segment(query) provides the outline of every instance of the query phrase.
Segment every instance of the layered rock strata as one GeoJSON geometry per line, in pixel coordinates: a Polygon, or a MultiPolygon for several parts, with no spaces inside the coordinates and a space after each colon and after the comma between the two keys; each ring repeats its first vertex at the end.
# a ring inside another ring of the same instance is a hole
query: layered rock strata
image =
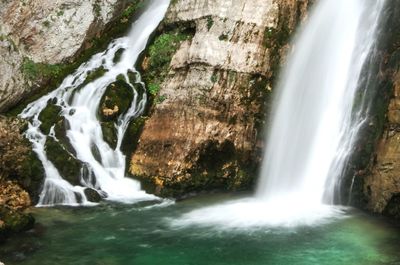
{"type": "Polygon", "coordinates": [[[289,40],[298,24],[306,15],[309,2],[293,0],[217,1],[178,0],[173,2],[168,12],[165,23],[155,39],[155,44],[160,49],[164,48],[169,40],[180,40],[169,62],[161,69],[151,69],[151,63],[158,54],[151,49],[144,60],[143,71],[144,80],[150,83],[154,81],[154,76],[166,76],[159,84],[159,90],[150,117],[146,122],[135,153],[132,157],[130,170],[131,174],[154,187],[157,194],[175,196],[202,190],[250,188],[255,178],[257,166],[260,161],[265,113],[268,109],[276,75],[285,55],[289,49],[289,40]],[[180,39],[182,33],[186,35],[180,39]]]}

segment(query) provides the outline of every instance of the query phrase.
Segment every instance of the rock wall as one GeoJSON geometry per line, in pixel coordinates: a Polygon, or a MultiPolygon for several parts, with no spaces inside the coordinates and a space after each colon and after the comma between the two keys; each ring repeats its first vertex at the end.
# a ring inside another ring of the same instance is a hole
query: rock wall
{"type": "Polygon", "coordinates": [[[350,161],[348,167],[351,172],[343,183],[343,187],[346,200],[341,203],[350,203],[377,213],[383,213],[389,216],[400,218],[400,120],[400,30],[400,3],[395,0],[387,0],[382,17],[381,29],[377,37],[377,44],[374,52],[370,56],[368,67],[370,72],[364,72],[364,77],[361,81],[360,86],[371,90],[367,94],[371,102],[367,125],[362,131],[361,137],[355,146],[353,157],[350,161]]]}
{"type": "Polygon", "coordinates": [[[400,54],[400,42],[395,53],[397,64],[397,69],[392,74],[394,89],[394,93],[393,97],[390,101],[387,117],[387,123],[382,137],[379,141],[371,173],[365,180],[364,191],[368,201],[367,205],[368,209],[378,213],[383,213],[392,217],[400,218],[400,159],[400,70],[399,66],[400,54]]]}
{"type": "Polygon", "coordinates": [[[68,63],[90,44],[88,41],[103,31],[106,24],[121,15],[117,12],[122,10],[126,1],[110,0],[92,0],[88,1],[70,0],[29,0],[25,1],[13,0],[9,1],[4,0],[0,2],[0,73],[0,112],[6,111],[28,95],[39,90],[45,81],[60,71],[60,63],[68,63]],[[42,73],[47,71],[47,77],[42,73]]]}
{"type": "Polygon", "coordinates": [[[143,77],[150,87],[157,87],[160,91],[156,95],[150,117],[146,121],[136,151],[132,157],[130,170],[131,174],[143,181],[145,187],[155,187],[155,193],[166,196],[180,196],[191,192],[214,189],[233,189],[248,188],[253,184],[261,155],[265,111],[269,109],[269,101],[274,85],[274,80],[283,57],[289,49],[288,42],[297,25],[306,15],[309,1],[287,0],[222,1],[212,0],[179,0],[173,2],[167,14],[167,18],[154,42],[157,47],[148,51],[143,64],[143,77]],[[156,51],[167,48],[169,40],[176,49],[167,51],[171,56],[171,61],[157,65],[154,59],[165,54],[158,55],[156,51]]]}

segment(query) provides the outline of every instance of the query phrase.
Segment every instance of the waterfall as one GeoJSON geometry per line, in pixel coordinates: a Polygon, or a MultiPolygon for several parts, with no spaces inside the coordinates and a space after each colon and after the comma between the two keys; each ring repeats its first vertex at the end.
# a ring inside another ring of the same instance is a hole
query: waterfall
{"type": "Polygon", "coordinates": [[[272,125],[266,141],[267,145],[257,192],[258,197],[265,200],[289,200],[297,203],[312,204],[328,203],[332,203],[337,178],[341,175],[343,168],[359,129],[365,121],[353,107],[362,68],[375,42],[375,35],[384,0],[326,0],[320,2],[314,11],[308,24],[301,33],[295,43],[295,51],[289,60],[278,85],[272,125]]]}
{"type": "Polygon", "coordinates": [[[152,200],[158,197],[143,192],[138,181],[125,177],[126,163],[126,158],[121,149],[123,137],[131,120],[136,118],[143,113],[146,102],[146,94],[145,87],[134,67],[139,56],[145,49],[150,36],[164,17],[169,5],[169,0],[152,0],[138,19],[134,23],[127,37],[120,38],[113,41],[104,52],[95,55],[87,62],[83,64],[71,75],[65,78],[61,85],[54,91],[27,106],[19,116],[30,121],[26,136],[33,144],[33,148],[45,169],[45,179],[38,206],[65,205],[79,205],[90,204],[85,195],[84,189],[89,188],[96,190],[108,200],[133,203],[142,200],[152,200]],[[50,102],[60,108],[60,115],[66,125],[65,135],[72,150],[66,150],[82,164],[80,180],[80,185],[73,185],[66,180],[50,160],[46,152],[46,141],[50,139],[57,142],[63,141],[55,132],[54,124],[47,135],[40,128],[41,124],[40,115],[50,102]],[[109,85],[121,78],[125,81],[134,96],[130,106],[125,113],[121,113],[115,125],[117,137],[116,147],[112,148],[103,138],[102,128],[97,114],[100,102],[109,85]],[[102,76],[91,81],[88,80],[89,76],[100,69],[106,73],[102,76]],[[119,61],[114,60],[120,51],[123,51],[119,61]]]}
{"type": "Polygon", "coordinates": [[[172,222],[173,226],[200,225],[212,225],[229,227],[251,227],[263,225],[272,225],[287,226],[318,223],[341,215],[343,208],[332,206],[334,191],[359,130],[366,121],[362,112],[366,107],[355,108],[354,103],[358,90],[358,84],[364,64],[374,45],[379,19],[385,0],[320,0],[316,4],[306,24],[294,40],[293,50],[277,85],[269,131],[266,140],[266,148],[260,178],[255,196],[253,197],[193,211],[172,222]]]}

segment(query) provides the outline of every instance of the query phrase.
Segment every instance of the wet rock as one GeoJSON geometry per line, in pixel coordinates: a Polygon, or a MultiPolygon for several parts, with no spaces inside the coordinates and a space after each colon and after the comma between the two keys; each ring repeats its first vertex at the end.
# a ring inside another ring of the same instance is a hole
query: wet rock
{"type": "MultiPolygon", "coordinates": [[[[84,50],[90,48],[94,45],[91,41],[101,35],[110,24],[124,16],[130,16],[134,12],[121,12],[129,5],[136,5],[140,0],[131,3],[126,1],[110,0],[90,0],[86,1],[74,0],[69,1],[37,0],[20,1],[16,0],[0,1],[0,73],[0,112],[4,111],[17,104],[32,93],[40,90],[47,81],[61,74],[65,65],[74,59],[84,50]]],[[[129,11],[136,9],[129,6],[129,11]]]]}
{"type": "Polygon", "coordinates": [[[48,158],[56,167],[63,178],[73,185],[80,185],[81,168],[82,166],[81,162],[74,157],[67,149],[62,143],[58,142],[51,138],[48,138],[46,141],[45,148],[48,158]]]}
{"type": "Polygon", "coordinates": [[[103,121],[116,121],[120,115],[126,113],[130,106],[133,98],[133,94],[132,89],[126,82],[122,80],[117,80],[119,81],[113,83],[108,86],[105,93],[100,102],[100,106],[99,113],[100,116],[103,121]]]}
{"type": "Polygon", "coordinates": [[[232,1],[228,9],[224,1],[211,0],[174,1],[167,14],[164,26],[148,50],[142,64],[143,76],[154,103],[150,118],[146,120],[137,148],[131,159],[130,173],[141,180],[144,187],[154,187],[154,191],[159,194],[176,196],[205,189],[240,189],[252,187],[261,155],[265,111],[269,109],[270,100],[277,71],[289,48],[288,44],[289,38],[298,24],[306,15],[309,1],[279,0],[232,1]],[[215,154],[206,154],[207,150],[215,151],[215,154]]]}
{"type": "Polygon", "coordinates": [[[368,73],[368,78],[363,78],[365,86],[374,85],[377,92],[371,108],[369,109],[368,126],[364,131],[355,147],[356,160],[349,163],[349,168],[354,170],[345,183],[348,191],[350,186],[353,187],[351,201],[356,205],[377,213],[383,213],[389,216],[398,217],[400,186],[400,102],[400,72],[399,68],[400,54],[400,35],[398,30],[400,26],[400,6],[399,1],[387,1],[382,19],[382,30],[378,34],[375,52],[370,59],[372,73],[368,73]],[[355,185],[351,185],[353,176],[355,185]]]}
{"type": "Polygon", "coordinates": [[[400,193],[396,193],[398,194],[394,194],[390,200],[388,202],[384,210],[383,209],[383,214],[390,217],[398,219],[400,219],[400,193]]]}
{"type": "Polygon", "coordinates": [[[26,231],[33,228],[35,221],[31,214],[27,214],[17,210],[12,209],[7,206],[0,206],[0,218],[2,225],[0,228],[0,240],[13,233],[17,233],[19,232],[26,231]]]}
{"type": "Polygon", "coordinates": [[[102,196],[95,190],[90,188],[86,188],[84,191],[85,194],[88,201],[93,202],[100,202],[102,200],[102,196]]]}

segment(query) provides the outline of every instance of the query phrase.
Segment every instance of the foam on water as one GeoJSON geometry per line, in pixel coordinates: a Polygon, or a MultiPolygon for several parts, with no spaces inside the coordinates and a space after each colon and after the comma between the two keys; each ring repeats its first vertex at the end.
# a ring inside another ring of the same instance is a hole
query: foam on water
{"type": "Polygon", "coordinates": [[[169,5],[169,0],[150,0],[146,9],[134,23],[128,36],[117,39],[110,44],[106,51],[95,55],[87,62],[82,65],[71,75],[66,78],[58,88],[49,94],[30,104],[24,109],[20,116],[30,121],[26,135],[33,145],[33,149],[37,154],[44,167],[46,177],[38,206],[67,205],[92,205],[87,199],[84,192],[85,188],[91,188],[96,190],[108,200],[131,203],[143,200],[154,200],[159,198],[141,191],[141,186],[138,181],[125,177],[126,165],[126,158],[121,149],[123,138],[130,122],[142,114],[147,100],[145,86],[134,66],[140,54],[146,47],[149,37],[163,19],[169,5]],[[39,118],[40,113],[45,109],[50,101],[61,108],[60,116],[64,118],[64,122],[66,129],[66,135],[73,152],[66,150],[73,157],[82,163],[80,185],[72,186],[60,173],[48,157],[46,151],[46,141],[51,138],[57,142],[61,141],[56,136],[53,126],[47,136],[40,128],[41,122],[39,118]],[[97,116],[100,102],[108,86],[123,75],[133,95],[133,99],[129,108],[125,113],[121,114],[115,126],[117,134],[117,141],[116,148],[112,148],[104,139],[101,124],[97,116]],[[90,74],[102,68],[106,71],[104,75],[88,83],[86,80],[90,74]],[[117,57],[117,52],[123,50],[121,58],[118,62],[113,61],[117,57]],[[134,75],[136,80],[131,80],[134,75]]]}

